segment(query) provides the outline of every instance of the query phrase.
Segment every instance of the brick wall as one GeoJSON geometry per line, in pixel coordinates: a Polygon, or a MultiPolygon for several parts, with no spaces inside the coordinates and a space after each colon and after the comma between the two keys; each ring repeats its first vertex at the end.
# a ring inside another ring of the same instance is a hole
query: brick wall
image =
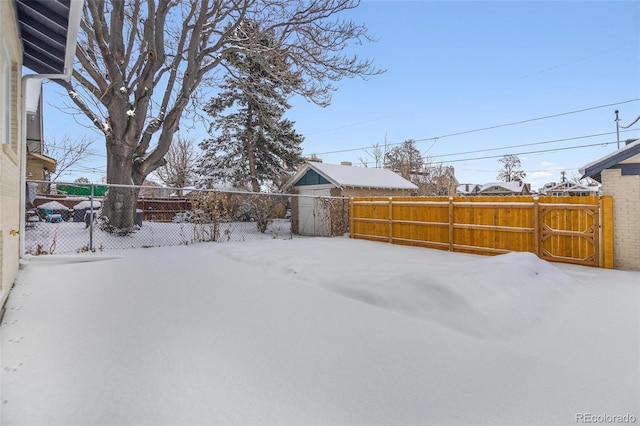
{"type": "Polygon", "coordinates": [[[621,176],[621,169],[610,169],[602,171],[602,195],[613,195],[614,225],[614,268],[619,269],[625,269],[640,270],[640,176],[621,176]]]}

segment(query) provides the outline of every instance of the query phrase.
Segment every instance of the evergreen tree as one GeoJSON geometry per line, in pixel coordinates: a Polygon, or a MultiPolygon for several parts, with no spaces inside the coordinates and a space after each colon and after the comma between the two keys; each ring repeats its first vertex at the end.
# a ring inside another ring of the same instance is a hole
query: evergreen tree
{"type": "Polygon", "coordinates": [[[261,183],[275,179],[285,172],[291,172],[303,161],[301,146],[304,137],[294,131],[294,123],[282,116],[290,107],[287,100],[302,82],[298,74],[291,70],[291,65],[285,58],[285,54],[277,48],[273,36],[260,31],[257,23],[245,22],[238,30],[240,37],[250,40],[254,37],[260,37],[258,44],[264,48],[259,52],[235,52],[226,56],[225,60],[229,73],[225,76],[219,95],[208,102],[204,109],[213,119],[210,129],[212,137],[199,144],[203,152],[198,169],[203,185],[218,181],[225,181],[240,185],[248,184],[254,192],[260,192],[261,183]]]}

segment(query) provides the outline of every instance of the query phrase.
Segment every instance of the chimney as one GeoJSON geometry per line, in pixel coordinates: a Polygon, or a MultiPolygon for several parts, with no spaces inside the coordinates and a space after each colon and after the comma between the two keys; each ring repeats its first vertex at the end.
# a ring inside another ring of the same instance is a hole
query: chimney
{"type": "Polygon", "coordinates": [[[467,184],[469,183],[465,184],[465,192],[467,192],[468,194],[469,190],[469,184],[467,184]]]}
{"type": "Polygon", "coordinates": [[[344,161],[339,164],[342,166],[352,166],[352,162],[346,161],[344,161]]]}

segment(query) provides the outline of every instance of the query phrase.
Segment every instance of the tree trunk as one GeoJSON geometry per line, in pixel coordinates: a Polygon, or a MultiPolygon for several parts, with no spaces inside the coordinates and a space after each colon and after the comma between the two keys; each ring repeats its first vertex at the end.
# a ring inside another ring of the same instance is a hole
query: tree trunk
{"type": "Polygon", "coordinates": [[[247,147],[246,145],[249,168],[250,180],[253,192],[260,192],[260,185],[257,176],[256,161],[254,147],[254,132],[252,118],[252,109],[249,105],[247,116],[247,147]]]}
{"type": "MultiPolygon", "coordinates": [[[[139,188],[109,186],[103,205],[102,215],[108,219],[108,231],[121,234],[128,234],[134,229],[135,223],[135,217],[139,188]]],[[[133,166],[132,159],[134,151],[123,144],[116,145],[111,141],[107,140],[107,183],[118,185],[132,185],[132,170],[133,166]]]]}

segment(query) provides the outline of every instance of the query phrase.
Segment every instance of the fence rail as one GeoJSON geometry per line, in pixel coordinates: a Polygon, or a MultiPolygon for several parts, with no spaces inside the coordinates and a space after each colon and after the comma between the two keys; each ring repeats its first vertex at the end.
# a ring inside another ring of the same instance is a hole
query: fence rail
{"type": "Polygon", "coordinates": [[[351,237],[356,238],[469,253],[490,255],[518,251],[531,252],[546,260],[609,268],[613,268],[613,197],[517,197],[423,197],[355,198],[351,200],[350,221],[351,237]]]}

